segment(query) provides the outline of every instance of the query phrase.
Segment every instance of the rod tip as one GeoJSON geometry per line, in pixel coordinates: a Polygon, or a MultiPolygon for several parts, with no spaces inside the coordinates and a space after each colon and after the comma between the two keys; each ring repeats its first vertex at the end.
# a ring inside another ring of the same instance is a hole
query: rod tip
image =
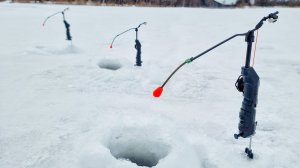
{"type": "Polygon", "coordinates": [[[160,86],[158,87],[153,91],[153,95],[154,97],[159,98],[161,95],[163,91],[163,87],[160,86]]]}

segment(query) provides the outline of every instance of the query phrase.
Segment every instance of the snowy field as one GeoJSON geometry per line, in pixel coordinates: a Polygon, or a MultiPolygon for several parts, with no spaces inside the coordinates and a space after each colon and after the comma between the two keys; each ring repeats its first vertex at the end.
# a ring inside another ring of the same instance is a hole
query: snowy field
{"type": "Polygon", "coordinates": [[[242,167],[269,168],[300,168],[300,49],[299,45],[300,33],[300,8],[257,8],[235,9],[173,8],[107,7],[83,6],[70,5],[70,10],[66,12],[66,19],[71,24],[72,46],[65,38],[65,29],[60,15],[53,18],[42,28],[42,22],[48,16],[69,6],[62,5],[12,4],[3,1],[0,6],[0,168],[136,168],[141,167],[123,158],[134,160],[138,163],[159,168],[238,168],[242,167]],[[243,151],[250,139],[234,139],[233,134],[238,132],[239,112],[242,100],[242,94],[235,90],[234,84],[244,63],[246,50],[246,44],[243,37],[239,37],[211,52],[192,63],[182,68],[166,86],[162,98],[152,98],[152,90],[162,84],[168,75],[185,59],[194,56],[220,41],[236,33],[243,33],[253,28],[262,17],[277,10],[280,12],[278,21],[273,24],[265,23],[259,32],[256,60],[254,66],[261,79],[256,119],[259,123],[253,141],[254,160],[249,160],[243,151]],[[144,21],[149,24],[140,28],[139,36],[142,44],[142,67],[135,67],[134,30],[117,39],[112,49],[107,48],[115,35],[144,21]],[[120,67],[116,70],[102,69],[99,65],[120,67]]]}

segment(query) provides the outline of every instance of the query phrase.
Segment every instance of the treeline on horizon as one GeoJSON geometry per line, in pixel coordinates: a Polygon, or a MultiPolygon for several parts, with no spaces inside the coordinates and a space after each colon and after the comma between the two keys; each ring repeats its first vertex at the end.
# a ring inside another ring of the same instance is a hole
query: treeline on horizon
{"type": "Polygon", "coordinates": [[[70,4],[78,4],[85,5],[83,4],[96,5],[121,6],[129,6],[133,5],[140,6],[145,6],[168,7],[213,7],[217,8],[228,7],[232,7],[255,6],[288,6],[292,7],[296,6],[300,6],[300,0],[255,0],[254,4],[251,4],[251,0],[238,0],[237,3],[229,5],[224,5],[216,1],[212,0],[10,0],[13,2],[22,2],[27,3],[31,2],[40,3],[47,3],[70,4]]]}

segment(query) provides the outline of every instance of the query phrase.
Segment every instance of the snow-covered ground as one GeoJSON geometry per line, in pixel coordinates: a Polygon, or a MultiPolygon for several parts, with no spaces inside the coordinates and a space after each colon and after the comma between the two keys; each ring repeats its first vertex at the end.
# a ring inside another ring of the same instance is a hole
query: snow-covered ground
{"type": "Polygon", "coordinates": [[[299,45],[300,33],[300,8],[256,8],[238,9],[164,8],[69,6],[70,10],[66,14],[66,19],[71,24],[72,46],[65,38],[65,31],[61,16],[57,16],[48,21],[45,27],[41,27],[43,20],[48,16],[68,6],[61,5],[16,4],[2,2],[0,6],[0,168],[138,168],[138,165],[122,158],[130,159],[138,163],[159,168],[231,168],[235,167],[294,168],[300,167],[300,88],[300,49],[299,45]],[[233,134],[238,132],[239,112],[243,95],[235,89],[234,84],[240,73],[240,68],[244,63],[246,46],[243,37],[237,38],[202,57],[198,60],[182,68],[166,86],[164,94],[158,99],[152,97],[152,92],[185,59],[194,56],[220,41],[236,33],[243,33],[253,27],[264,16],[277,10],[280,12],[278,21],[274,24],[265,23],[260,32],[255,67],[261,78],[257,116],[258,126],[253,141],[254,160],[248,159],[244,153],[244,149],[248,144],[249,139],[234,140],[233,134]],[[134,31],[126,34],[117,39],[113,49],[108,48],[110,41],[118,33],[145,21],[149,24],[140,28],[139,36],[142,44],[143,67],[135,67],[134,31]],[[112,65],[117,71],[100,68],[112,65]]]}

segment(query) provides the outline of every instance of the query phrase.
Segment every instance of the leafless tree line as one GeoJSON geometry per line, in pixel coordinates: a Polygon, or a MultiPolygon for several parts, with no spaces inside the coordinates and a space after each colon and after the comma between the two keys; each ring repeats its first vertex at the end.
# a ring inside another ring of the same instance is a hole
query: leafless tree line
{"type": "Polygon", "coordinates": [[[256,3],[254,3],[258,6],[274,6],[278,5],[283,6],[300,6],[300,0],[256,0],[256,3]]]}
{"type": "MultiPolygon", "coordinates": [[[[231,7],[252,6],[300,6],[300,0],[255,0],[255,3],[253,4],[248,0],[238,0],[237,3],[230,5],[224,5],[220,3],[213,0],[35,0],[33,1],[42,3],[45,2],[62,3],[83,4],[105,5],[116,5],[120,6],[127,5],[148,6],[172,7],[231,7]]],[[[11,0],[14,2],[32,2],[33,0],[11,0]]]]}
{"type": "MultiPolygon", "coordinates": [[[[219,7],[223,5],[213,0],[35,0],[33,1],[42,3],[45,2],[62,3],[83,4],[107,5],[119,5],[119,6],[124,5],[128,5],[147,6],[151,6],[172,7],[198,7],[202,6],[209,7],[219,7]]],[[[13,0],[11,1],[18,2],[29,2],[34,0],[13,0]]]]}
{"type": "Polygon", "coordinates": [[[300,0],[255,0],[255,3],[253,4],[250,3],[250,0],[238,0],[236,4],[234,5],[237,6],[247,6],[245,5],[252,6],[292,6],[290,7],[295,6],[300,6],[300,0]]]}

